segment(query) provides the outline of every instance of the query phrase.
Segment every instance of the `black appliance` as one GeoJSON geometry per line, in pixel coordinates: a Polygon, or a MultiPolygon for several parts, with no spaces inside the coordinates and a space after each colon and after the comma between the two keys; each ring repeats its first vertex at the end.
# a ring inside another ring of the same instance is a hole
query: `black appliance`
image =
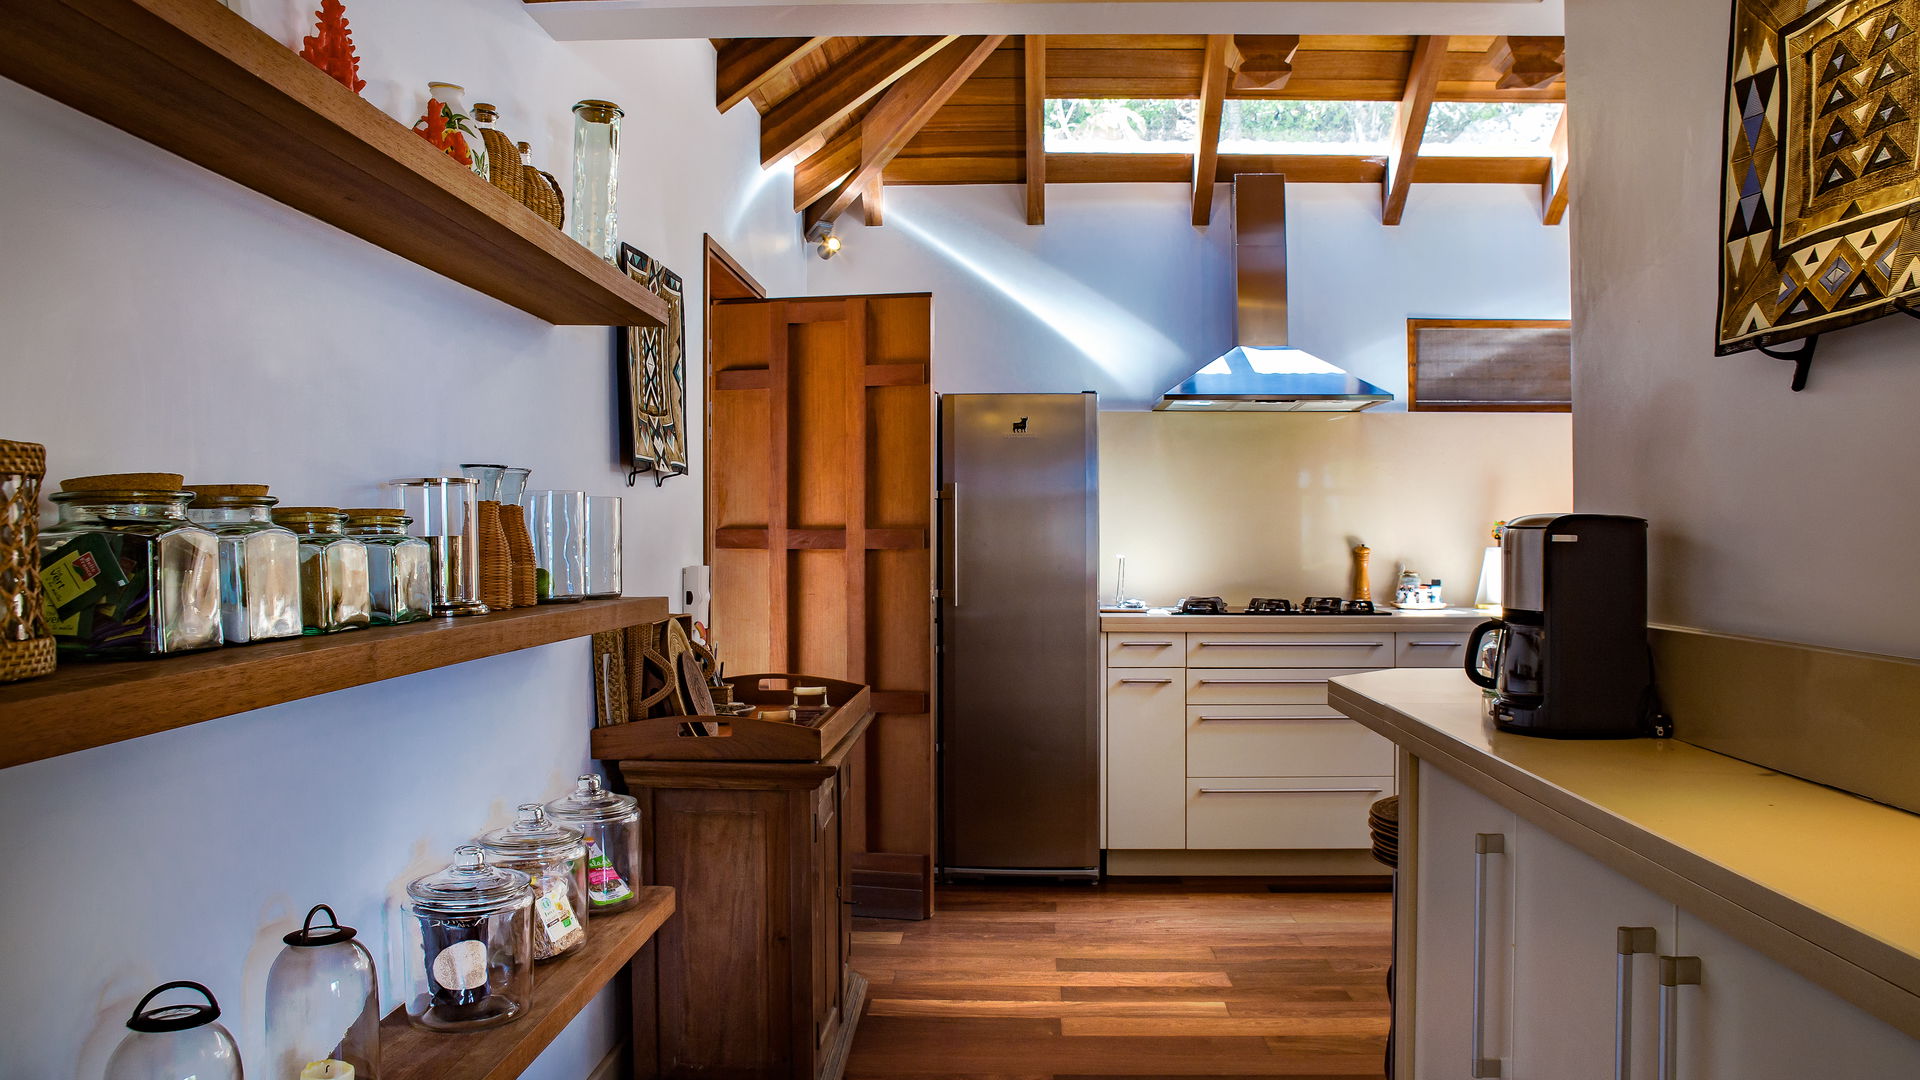
{"type": "Polygon", "coordinates": [[[1176,614],[1228,615],[1228,608],[1223,598],[1217,597],[1191,597],[1183,599],[1177,609],[1176,614]]]}
{"type": "Polygon", "coordinates": [[[1182,600],[1174,613],[1192,615],[1215,615],[1238,614],[1266,616],[1361,615],[1388,615],[1392,613],[1377,610],[1370,600],[1348,600],[1336,597],[1308,597],[1297,604],[1289,599],[1253,597],[1242,611],[1236,613],[1219,597],[1191,597],[1182,600]]]}
{"type": "Polygon", "coordinates": [[[1669,733],[1655,693],[1647,631],[1647,521],[1625,516],[1573,514],[1531,516],[1508,522],[1502,543],[1504,618],[1478,625],[1467,643],[1465,667],[1474,683],[1497,692],[1492,707],[1496,727],[1506,732],[1557,738],[1622,738],[1669,733]],[[1482,641],[1495,632],[1500,636],[1492,671],[1481,670],[1477,662],[1482,641]]]}

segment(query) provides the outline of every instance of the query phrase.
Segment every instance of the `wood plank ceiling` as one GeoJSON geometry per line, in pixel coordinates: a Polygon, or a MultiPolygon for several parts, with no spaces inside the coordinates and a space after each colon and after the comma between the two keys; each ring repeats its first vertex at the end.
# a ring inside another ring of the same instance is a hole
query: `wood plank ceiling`
{"type": "Polygon", "coordinates": [[[1282,172],[1296,182],[1380,183],[1383,224],[1398,224],[1412,183],[1519,183],[1541,187],[1543,223],[1563,220],[1569,176],[1564,116],[1550,155],[1516,158],[1419,156],[1429,110],[1435,102],[1564,102],[1563,39],[1489,36],[1060,35],[1048,36],[815,37],[716,40],[716,102],[723,113],[746,100],[761,114],[763,166],[794,158],[794,205],[817,236],[858,201],[870,225],[881,221],[883,184],[1025,184],[1028,223],[1043,223],[1045,183],[1184,182],[1192,186],[1195,225],[1210,220],[1213,186],[1243,172],[1282,172]],[[1225,98],[1396,101],[1395,135],[1387,156],[1219,154],[1220,105],[1225,98]],[[1201,136],[1198,154],[1045,153],[1037,125],[1047,98],[1199,99],[1201,136]]]}

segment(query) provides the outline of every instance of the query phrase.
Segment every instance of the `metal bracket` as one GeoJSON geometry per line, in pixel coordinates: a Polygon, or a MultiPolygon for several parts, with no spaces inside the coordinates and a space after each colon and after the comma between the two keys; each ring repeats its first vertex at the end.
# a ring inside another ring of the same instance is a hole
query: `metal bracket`
{"type": "Polygon", "coordinates": [[[1792,392],[1802,392],[1806,387],[1811,365],[1821,336],[1817,334],[1804,339],[1801,349],[1790,352],[1779,351],[1760,345],[1757,350],[1765,355],[1777,359],[1792,362],[1795,366],[1791,387],[1792,392]]]}

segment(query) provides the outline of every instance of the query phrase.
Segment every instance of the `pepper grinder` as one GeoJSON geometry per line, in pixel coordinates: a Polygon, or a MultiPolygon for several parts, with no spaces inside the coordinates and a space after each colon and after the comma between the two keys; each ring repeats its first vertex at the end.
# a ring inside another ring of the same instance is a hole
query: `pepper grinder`
{"type": "Polygon", "coordinates": [[[1352,552],[1354,563],[1353,569],[1354,579],[1351,599],[1358,601],[1371,601],[1370,584],[1370,548],[1363,543],[1354,547],[1352,552]]]}

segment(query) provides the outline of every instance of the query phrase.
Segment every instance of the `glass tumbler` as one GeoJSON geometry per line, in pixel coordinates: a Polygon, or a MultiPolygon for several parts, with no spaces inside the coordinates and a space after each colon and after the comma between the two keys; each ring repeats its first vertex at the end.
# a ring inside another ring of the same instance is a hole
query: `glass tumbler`
{"type": "Polygon", "coordinates": [[[623,594],[622,555],[622,498],[617,496],[588,496],[586,500],[585,526],[586,560],[585,565],[586,595],[593,598],[616,597],[623,594]]]}
{"type": "Polygon", "coordinates": [[[397,507],[411,520],[410,534],[426,540],[431,549],[432,610],[435,615],[483,615],[490,609],[480,600],[480,570],[478,558],[478,481],[470,477],[442,477],[397,478],[387,484],[394,490],[397,507]]]}
{"type": "Polygon", "coordinates": [[[408,885],[411,990],[405,1007],[411,1024],[431,1030],[464,1031],[506,1024],[524,1013],[530,1004],[533,985],[532,926],[533,893],[527,873],[489,865],[481,847],[467,844],[457,849],[454,864],[408,885]]]}
{"type": "Polygon", "coordinates": [[[593,253],[610,262],[616,261],[618,248],[616,207],[619,125],[624,112],[613,102],[588,99],[575,104],[571,235],[593,253]]]}
{"type": "Polygon", "coordinates": [[[538,490],[528,492],[524,501],[537,571],[537,591],[540,602],[572,602],[584,599],[587,594],[586,567],[587,554],[585,529],[586,495],[579,491],[538,490]]]}

